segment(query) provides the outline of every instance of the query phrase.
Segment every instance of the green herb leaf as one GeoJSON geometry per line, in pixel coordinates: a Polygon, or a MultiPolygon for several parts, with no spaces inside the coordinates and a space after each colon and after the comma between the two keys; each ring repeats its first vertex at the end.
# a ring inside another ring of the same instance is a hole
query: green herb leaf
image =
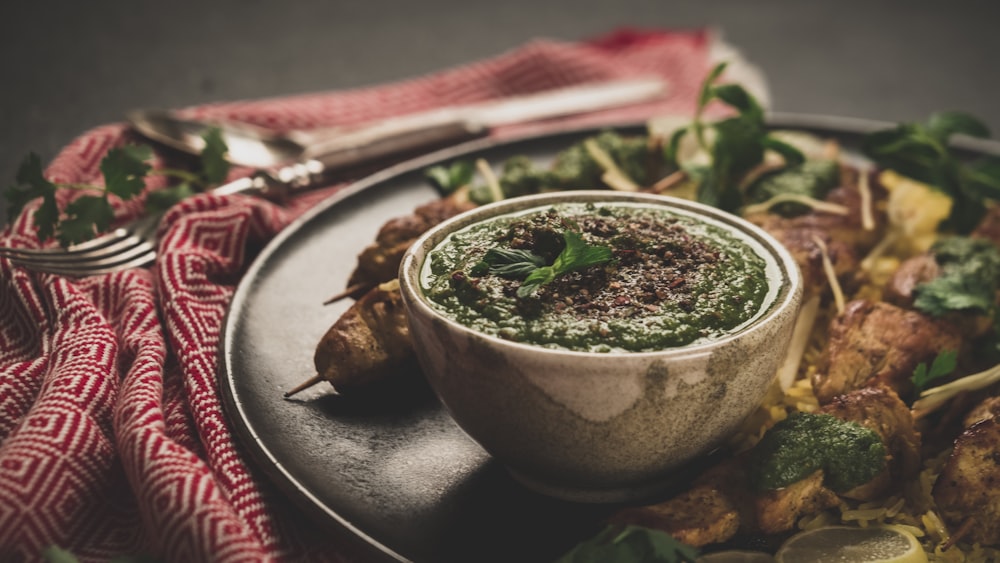
{"type": "Polygon", "coordinates": [[[425,177],[444,194],[450,194],[459,188],[469,184],[473,179],[475,172],[475,167],[472,161],[461,160],[452,163],[450,166],[439,165],[428,168],[425,172],[425,177]]]}
{"type": "Polygon", "coordinates": [[[946,143],[953,134],[962,134],[978,138],[990,138],[990,130],[983,122],[968,113],[954,111],[933,113],[927,121],[927,131],[941,142],[946,143]]]}
{"type": "Polygon", "coordinates": [[[927,389],[933,381],[950,374],[954,371],[957,365],[957,350],[944,350],[937,355],[933,361],[929,369],[926,363],[920,363],[914,371],[911,380],[918,394],[925,389],[927,389]]]}
{"type": "Polygon", "coordinates": [[[145,208],[152,212],[165,211],[180,201],[197,193],[197,191],[190,182],[181,182],[181,183],[158,190],[152,191],[148,194],[145,203],[145,208]]]}
{"type": "Polygon", "coordinates": [[[210,128],[203,136],[205,145],[199,156],[201,168],[201,177],[207,185],[219,184],[227,178],[230,168],[230,163],[225,159],[228,149],[219,128],[210,128]]]}
{"type": "Polygon", "coordinates": [[[566,230],[562,234],[565,244],[564,248],[556,258],[551,266],[540,267],[531,272],[518,289],[517,295],[523,298],[529,296],[539,288],[551,282],[558,276],[569,272],[604,263],[610,260],[612,256],[611,248],[604,246],[587,244],[578,233],[566,230]]]}
{"type": "Polygon", "coordinates": [[[58,234],[59,241],[64,246],[83,242],[108,229],[114,217],[114,212],[106,196],[81,195],[68,204],[65,211],[66,216],[61,222],[58,234]]]}
{"type": "Polygon", "coordinates": [[[70,552],[55,545],[51,545],[42,551],[42,557],[49,563],[78,563],[78,560],[75,555],[70,552]]]}
{"type": "Polygon", "coordinates": [[[932,316],[941,316],[951,312],[970,312],[982,314],[994,314],[994,300],[1000,281],[1000,251],[988,240],[953,236],[942,238],[932,246],[931,251],[941,270],[940,275],[932,280],[918,285],[914,290],[915,296],[914,307],[932,316]]]}
{"type": "Polygon", "coordinates": [[[545,266],[544,258],[524,249],[492,248],[484,256],[483,261],[489,266],[488,271],[493,274],[508,278],[523,279],[539,268],[545,266]]]}
{"type": "Polygon", "coordinates": [[[692,563],[698,558],[698,550],[680,542],[665,532],[632,525],[621,527],[612,525],[607,527],[594,537],[578,545],[560,558],[556,563],[692,563]]]}
{"type": "Polygon", "coordinates": [[[943,112],[931,116],[926,123],[905,123],[889,129],[874,132],[866,136],[862,143],[862,151],[880,167],[893,170],[902,175],[927,184],[951,197],[953,201],[952,210],[945,226],[960,233],[970,233],[985,212],[985,199],[996,199],[1000,192],[1000,166],[988,159],[985,164],[963,162],[951,153],[948,143],[953,134],[963,134],[978,137],[989,137],[989,129],[977,119],[962,112],[943,112]]]}
{"type": "MultiPolygon", "coordinates": [[[[780,153],[789,165],[795,165],[806,160],[798,149],[769,135],[763,108],[743,87],[733,84],[714,85],[725,67],[725,62],[714,68],[703,83],[695,118],[692,128],[700,145],[711,155],[711,165],[706,169],[699,185],[697,201],[733,212],[743,205],[743,195],[739,189],[740,179],[763,161],[766,150],[774,150],[780,153]],[[714,100],[718,100],[737,110],[738,115],[720,120],[711,124],[703,123],[701,118],[707,105],[714,100]],[[705,130],[709,128],[714,129],[715,135],[711,147],[707,142],[705,130]]],[[[678,132],[671,140],[672,148],[668,149],[666,156],[676,158],[676,145],[683,133],[678,132]]]]}
{"type": "Polygon", "coordinates": [[[145,161],[151,157],[151,149],[147,146],[139,146],[134,145],[110,149],[101,162],[100,168],[105,180],[105,188],[108,192],[116,195],[124,199],[129,199],[141,193],[145,186],[144,178],[151,168],[145,161]]]}

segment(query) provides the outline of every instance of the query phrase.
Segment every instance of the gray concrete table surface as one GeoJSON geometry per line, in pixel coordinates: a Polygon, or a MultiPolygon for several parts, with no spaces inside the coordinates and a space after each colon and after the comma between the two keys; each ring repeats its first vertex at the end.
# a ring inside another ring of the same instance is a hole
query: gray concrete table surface
{"type": "Polygon", "coordinates": [[[987,0],[913,1],[641,0],[430,0],[288,1],[242,0],[104,1],[4,0],[0,14],[0,189],[12,184],[18,164],[32,150],[48,162],[64,144],[91,127],[120,120],[125,111],[141,107],[179,107],[218,101],[260,98],[366,86],[403,79],[501,53],[533,38],[584,39],[624,26],[655,28],[715,27],[768,76],[775,110],[894,120],[919,120],[934,110],[961,109],[977,115],[1000,134],[1000,62],[1000,3],[987,0]]]}

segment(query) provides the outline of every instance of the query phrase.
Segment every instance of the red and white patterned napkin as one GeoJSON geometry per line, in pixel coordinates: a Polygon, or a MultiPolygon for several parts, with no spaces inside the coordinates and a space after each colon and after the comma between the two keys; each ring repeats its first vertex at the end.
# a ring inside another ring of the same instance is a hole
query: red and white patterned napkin
{"type": "MultiPolygon", "coordinates": [[[[302,195],[282,206],[249,196],[201,194],[168,210],[160,227],[159,258],[153,267],[81,279],[27,272],[0,258],[0,561],[39,561],[46,546],[58,545],[85,561],[104,561],[121,554],[149,554],[167,561],[350,560],[349,556],[297,507],[290,505],[252,465],[234,438],[223,412],[215,381],[220,330],[230,298],[248,265],[248,248],[259,248],[302,212],[343,186],[332,186],[302,195]]],[[[502,138],[559,126],[633,121],[660,114],[691,114],[702,79],[723,45],[709,31],[619,31],[579,44],[538,40],[496,57],[406,81],[358,90],[214,104],[184,110],[195,116],[238,120],[278,129],[348,125],[445,105],[475,102],[598,80],[653,74],[666,77],[671,84],[669,97],[655,102],[588,115],[500,128],[492,134],[502,138]]],[[[46,169],[47,178],[61,182],[99,181],[98,163],[107,150],[125,141],[123,124],[98,127],[71,142],[46,169]]],[[[0,245],[37,246],[27,210],[0,236],[0,245]]],[[[141,203],[131,201],[117,209],[122,219],[141,213],[141,203]]]]}

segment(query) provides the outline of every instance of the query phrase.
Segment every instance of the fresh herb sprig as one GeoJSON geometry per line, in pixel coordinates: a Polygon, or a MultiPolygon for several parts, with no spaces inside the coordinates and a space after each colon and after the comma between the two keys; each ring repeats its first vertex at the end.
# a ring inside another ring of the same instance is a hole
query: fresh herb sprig
{"type": "Polygon", "coordinates": [[[682,543],[664,532],[634,525],[621,526],[609,525],[596,536],[581,543],[556,561],[559,563],[694,563],[700,552],[695,548],[682,543]]]}
{"type": "Polygon", "coordinates": [[[930,387],[933,382],[954,372],[957,366],[957,350],[944,350],[937,355],[929,367],[925,362],[920,363],[914,371],[911,380],[915,388],[917,394],[930,387]]]}
{"type": "Polygon", "coordinates": [[[700,180],[697,196],[697,201],[729,211],[735,211],[743,205],[743,195],[740,190],[740,180],[752,169],[762,163],[767,149],[781,154],[788,166],[801,164],[805,159],[803,154],[796,148],[772,136],[767,129],[764,110],[757,100],[739,84],[716,84],[728,64],[723,62],[714,67],[703,83],[694,120],[689,126],[678,129],[672,135],[664,150],[666,159],[678,166],[677,157],[681,141],[687,134],[693,134],[701,148],[711,156],[709,166],[688,167],[687,172],[700,180]],[[715,99],[737,110],[737,115],[709,123],[704,120],[704,113],[708,105],[715,99]],[[714,133],[711,140],[708,134],[710,130],[714,133]]]}
{"type": "Polygon", "coordinates": [[[458,160],[448,166],[442,165],[433,166],[425,170],[425,178],[445,195],[449,194],[462,187],[470,184],[475,174],[475,166],[471,161],[465,160],[458,160]]]}
{"type": "Polygon", "coordinates": [[[990,138],[990,131],[986,125],[966,112],[936,112],[924,123],[905,123],[867,135],[862,144],[862,151],[878,165],[929,185],[950,196],[953,200],[952,211],[944,227],[959,233],[969,233],[985,213],[987,199],[1000,199],[1000,157],[985,157],[973,162],[964,162],[949,148],[953,135],[961,134],[977,138],[990,138]]]}
{"type": "Polygon", "coordinates": [[[100,170],[104,180],[103,185],[54,183],[45,178],[40,158],[32,152],[22,162],[16,176],[16,184],[8,188],[4,194],[8,204],[8,220],[13,220],[30,201],[41,198],[42,202],[33,214],[37,236],[42,242],[54,237],[64,247],[85,241],[108,229],[115,215],[109,197],[114,196],[124,200],[132,199],[143,192],[147,175],[161,175],[180,180],[175,185],[150,193],[146,200],[146,207],[152,211],[165,209],[184,198],[225,180],[230,166],[225,157],[227,149],[219,130],[213,129],[204,134],[205,146],[199,157],[199,168],[194,171],[167,168],[153,170],[148,161],[152,156],[152,149],[145,145],[128,145],[110,149],[100,162],[100,170]],[[57,189],[84,190],[88,192],[74,199],[60,211],[56,201],[57,189]]]}
{"type": "Polygon", "coordinates": [[[561,233],[566,245],[551,265],[545,265],[545,259],[526,250],[516,249],[490,249],[484,256],[483,263],[487,266],[490,273],[523,281],[517,292],[518,297],[524,298],[530,296],[543,286],[551,282],[560,275],[608,262],[612,256],[612,249],[606,246],[587,244],[577,232],[568,230],[561,233]]]}

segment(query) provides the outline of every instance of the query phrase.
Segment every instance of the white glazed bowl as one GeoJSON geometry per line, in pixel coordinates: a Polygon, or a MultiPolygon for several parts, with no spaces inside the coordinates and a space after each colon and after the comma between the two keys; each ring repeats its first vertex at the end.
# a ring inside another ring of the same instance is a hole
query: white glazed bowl
{"type": "Polygon", "coordinates": [[[767,233],[739,218],[704,205],[665,196],[606,191],[576,191],[515,198],[474,209],[432,228],[407,251],[400,268],[400,285],[419,362],[432,388],[460,427],[509,470],[513,477],[529,488],[548,495],[580,502],[613,502],[637,500],[666,490],[673,471],[719,446],[761,402],[787,350],[802,295],[802,278],[790,254],[767,233]],[[732,227],[763,252],[775,293],[765,313],[739,331],[713,342],[651,352],[611,353],[569,351],[511,342],[475,331],[445,317],[430,306],[420,286],[420,274],[426,255],[452,232],[493,217],[564,202],[636,202],[700,216],[732,227]]]}

